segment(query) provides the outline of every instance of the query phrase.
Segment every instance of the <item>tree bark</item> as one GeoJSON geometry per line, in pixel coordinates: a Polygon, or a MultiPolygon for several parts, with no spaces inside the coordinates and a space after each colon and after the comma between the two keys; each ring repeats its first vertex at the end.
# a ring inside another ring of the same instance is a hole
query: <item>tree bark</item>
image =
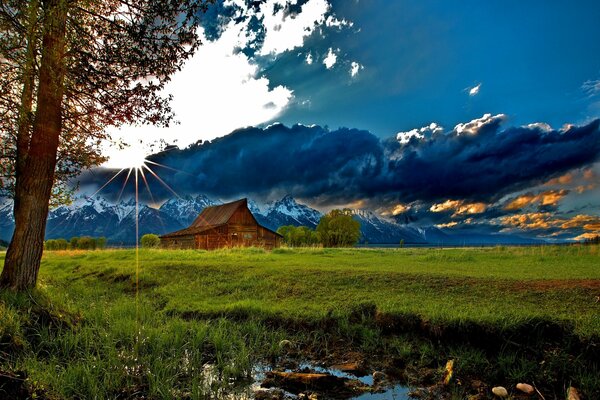
{"type": "MultiPolygon", "coordinates": [[[[47,0],[42,3],[44,15],[43,24],[42,56],[39,74],[39,83],[37,97],[37,106],[29,148],[25,151],[18,148],[17,153],[21,155],[22,169],[17,167],[17,175],[15,191],[15,230],[6,254],[4,268],[0,277],[0,287],[7,287],[16,290],[25,290],[35,287],[42,257],[44,236],[51,192],[53,186],[59,140],[62,128],[61,114],[64,88],[65,65],[64,61],[67,8],[67,0],[47,0]]],[[[25,142],[18,141],[18,146],[25,142]]]]}

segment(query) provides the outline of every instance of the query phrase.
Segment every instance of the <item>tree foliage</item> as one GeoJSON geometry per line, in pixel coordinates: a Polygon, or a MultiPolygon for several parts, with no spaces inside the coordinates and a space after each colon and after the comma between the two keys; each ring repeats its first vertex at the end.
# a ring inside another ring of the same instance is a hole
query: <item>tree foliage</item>
{"type": "Polygon", "coordinates": [[[308,227],[304,226],[298,226],[289,225],[285,226],[282,226],[277,229],[277,233],[281,234],[284,238],[284,243],[292,247],[298,247],[315,246],[319,244],[319,239],[316,232],[308,227]]]}
{"type": "Polygon", "coordinates": [[[335,209],[322,217],[316,229],[317,234],[320,241],[325,247],[350,247],[356,244],[360,237],[360,223],[352,218],[352,211],[348,209],[341,210],[335,209]]]}
{"type": "Polygon", "coordinates": [[[146,234],[141,237],[141,244],[143,248],[158,248],[160,245],[160,239],[158,235],[154,234],[146,234]]]}

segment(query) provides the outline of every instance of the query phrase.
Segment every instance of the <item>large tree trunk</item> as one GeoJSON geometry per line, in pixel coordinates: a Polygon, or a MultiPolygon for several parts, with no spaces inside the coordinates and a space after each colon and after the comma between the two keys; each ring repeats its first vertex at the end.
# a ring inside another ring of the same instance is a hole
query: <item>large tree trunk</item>
{"type": "MultiPolygon", "coordinates": [[[[15,191],[15,229],[6,255],[4,268],[0,277],[0,286],[18,290],[24,290],[35,287],[41,260],[50,197],[54,179],[54,172],[57,160],[57,152],[62,125],[61,112],[64,88],[65,64],[64,60],[67,7],[67,0],[47,0],[43,2],[44,18],[44,30],[42,46],[42,56],[39,74],[39,84],[37,96],[37,106],[29,148],[25,157],[22,170],[17,167],[17,177],[15,191]]],[[[21,149],[17,149],[18,154],[23,154],[21,149]]]]}

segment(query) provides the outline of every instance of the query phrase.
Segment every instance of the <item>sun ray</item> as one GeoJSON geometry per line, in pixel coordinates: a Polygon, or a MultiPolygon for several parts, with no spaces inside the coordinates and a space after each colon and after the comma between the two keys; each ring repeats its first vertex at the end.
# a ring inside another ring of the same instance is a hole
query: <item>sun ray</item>
{"type": "Polygon", "coordinates": [[[117,203],[121,202],[120,201],[125,188],[130,176],[133,169],[134,168],[129,168],[129,170],[125,180],[120,191],[119,195],[117,199],[117,203]]]}
{"type": "Polygon", "coordinates": [[[179,198],[181,198],[178,193],[177,193],[167,184],[153,171],[146,165],[143,165],[143,168],[145,168],[162,184],[171,192],[176,196],[179,198]]]}
{"type": "Polygon", "coordinates": [[[115,179],[119,174],[125,170],[125,168],[123,168],[120,170],[110,179],[94,193],[90,196],[89,196],[90,198],[95,196],[96,195],[115,179]]]}
{"type": "Polygon", "coordinates": [[[178,172],[192,176],[192,174],[188,172],[170,167],[156,162],[150,160],[146,160],[146,163],[149,163],[163,168],[177,172],[178,172]]]}

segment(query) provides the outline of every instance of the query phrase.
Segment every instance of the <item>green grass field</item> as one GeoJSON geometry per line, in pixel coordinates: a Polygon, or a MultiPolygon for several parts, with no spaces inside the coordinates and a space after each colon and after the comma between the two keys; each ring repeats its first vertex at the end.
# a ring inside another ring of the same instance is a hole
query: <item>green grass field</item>
{"type": "MultiPolygon", "coordinates": [[[[544,247],[461,249],[280,249],[268,253],[258,248],[208,252],[190,251],[140,250],[138,265],[135,250],[46,252],[41,269],[39,289],[28,295],[0,294],[0,371],[27,371],[30,391],[52,398],[119,398],[141,392],[152,398],[204,398],[223,389],[224,382],[239,382],[249,377],[254,364],[278,358],[282,351],[277,344],[283,339],[291,339],[310,357],[340,351],[340,339],[347,348],[435,368],[451,357],[459,360],[457,371],[467,376],[479,373],[487,379],[510,382],[534,378],[551,393],[574,382],[592,397],[600,394],[599,362],[586,356],[589,348],[600,346],[600,249],[596,246],[574,246],[566,247],[544,247]],[[517,345],[498,344],[494,349],[469,344],[469,330],[474,330],[517,345]],[[209,385],[200,368],[205,362],[216,365],[222,379],[209,385]],[[547,342],[577,343],[551,356],[547,342]],[[538,367],[541,359],[551,371],[538,367]]],[[[458,398],[467,393],[456,388],[458,398]]]]}

